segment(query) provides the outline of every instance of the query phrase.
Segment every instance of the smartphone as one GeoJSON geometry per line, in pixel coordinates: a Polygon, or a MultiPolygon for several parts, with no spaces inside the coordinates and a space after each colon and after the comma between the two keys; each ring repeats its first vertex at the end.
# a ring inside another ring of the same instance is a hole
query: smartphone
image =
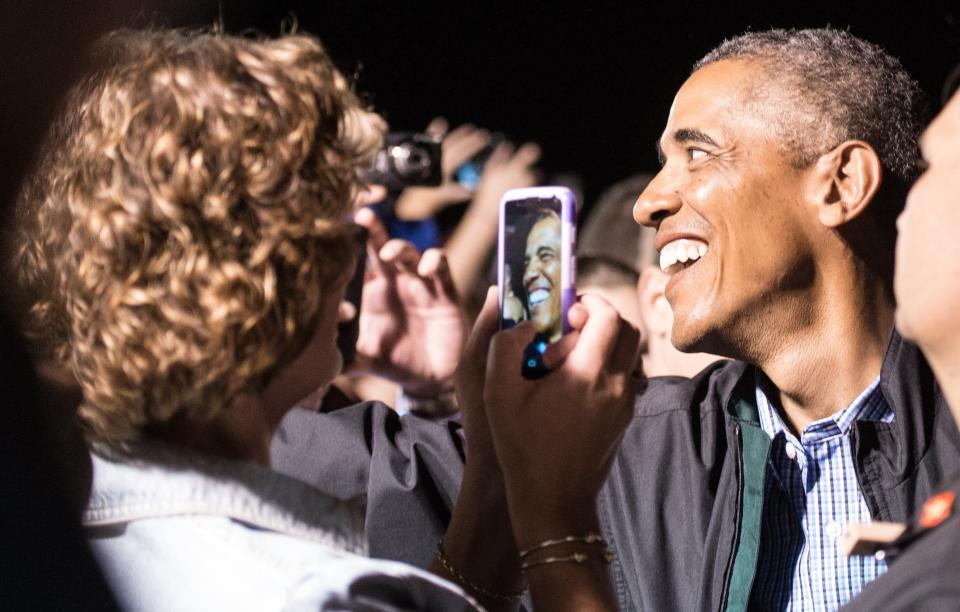
{"type": "Polygon", "coordinates": [[[522,372],[526,378],[540,378],[551,371],[543,364],[543,355],[549,345],[557,341],[570,330],[567,312],[575,300],[575,237],[576,201],[572,191],[564,187],[547,186],[509,190],[502,199],[500,206],[498,249],[498,282],[500,301],[500,327],[505,330],[522,321],[531,320],[536,331],[534,339],[524,352],[522,372]]]}
{"type": "Polygon", "coordinates": [[[356,255],[356,268],[345,289],[344,300],[353,305],[354,316],[350,319],[339,323],[338,327],[337,346],[341,354],[344,369],[353,363],[356,357],[356,346],[359,335],[359,320],[365,274],[368,231],[360,225],[353,224],[351,228],[353,243],[356,255]]]}

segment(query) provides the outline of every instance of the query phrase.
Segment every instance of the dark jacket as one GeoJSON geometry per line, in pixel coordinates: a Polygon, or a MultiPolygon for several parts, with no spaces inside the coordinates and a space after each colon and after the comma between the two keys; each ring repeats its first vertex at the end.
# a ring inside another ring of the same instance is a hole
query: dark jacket
{"type": "MultiPolygon", "coordinates": [[[[635,419],[628,428],[599,502],[602,525],[617,558],[611,571],[622,610],[744,610],[748,605],[758,554],[766,459],[771,439],[760,429],[755,402],[753,366],[728,361],[715,364],[694,378],[654,378],[645,393],[638,398],[635,419]]],[[[459,426],[453,421],[431,422],[409,417],[399,418],[381,404],[367,403],[326,415],[294,412],[286,419],[273,447],[275,468],[342,497],[366,495],[370,554],[427,566],[447,523],[462,471],[463,442],[459,426]]],[[[917,349],[894,333],[881,372],[881,391],[896,415],[893,423],[858,422],[852,434],[859,482],[874,520],[906,521],[933,491],[937,482],[960,467],[960,436],[930,370],[917,349]]]]}
{"type": "MultiPolygon", "coordinates": [[[[888,612],[911,612],[919,610],[926,612],[954,612],[960,608],[960,514],[960,508],[955,502],[949,517],[940,524],[930,527],[923,527],[914,519],[902,537],[882,549],[890,563],[889,571],[865,588],[863,592],[843,608],[843,612],[872,612],[879,609],[888,612]]],[[[960,479],[955,478],[951,484],[942,488],[960,496],[960,479]]]]}

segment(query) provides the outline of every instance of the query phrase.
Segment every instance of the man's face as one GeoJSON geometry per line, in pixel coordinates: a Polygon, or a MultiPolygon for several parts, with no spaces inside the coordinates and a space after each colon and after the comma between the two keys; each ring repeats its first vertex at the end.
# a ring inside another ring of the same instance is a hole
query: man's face
{"type": "Polygon", "coordinates": [[[528,309],[535,328],[538,333],[549,332],[551,341],[558,339],[562,333],[561,308],[561,224],[559,218],[548,216],[535,223],[527,236],[524,261],[523,282],[527,295],[528,309]]]}
{"type": "Polygon", "coordinates": [[[749,100],[747,93],[770,81],[755,65],[739,61],[721,61],[706,66],[692,75],[677,93],[660,143],[664,165],[639,198],[633,212],[638,222],[658,229],[655,244],[660,253],[661,268],[672,275],[664,291],[675,315],[671,341],[681,350],[710,352],[738,357],[750,349],[743,344],[758,333],[757,324],[770,314],[770,302],[809,283],[812,256],[803,232],[817,216],[802,204],[804,174],[791,166],[781,143],[777,142],[771,116],[763,105],[775,104],[768,95],[749,100]]]}
{"type": "Polygon", "coordinates": [[[960,246],[957,239],[957,230],[960,226],[960,94],[956,94],[926,130],[921,140],[921,151],[929,166],[911,189],[905,208],[897,222],[898,232],[894,288],[897,301],[897,325],[904,335],[918,342],[925,351],[936,351],[940,343],[953,343],[960,328],[960,246]]]}

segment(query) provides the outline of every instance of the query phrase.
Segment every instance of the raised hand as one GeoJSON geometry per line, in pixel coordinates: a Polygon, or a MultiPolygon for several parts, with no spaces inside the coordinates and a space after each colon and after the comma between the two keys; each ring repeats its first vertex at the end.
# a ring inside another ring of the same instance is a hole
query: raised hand
{"type": "Polygon", "coordinates": [[[411,187],[404,190],[397,199],[395,210],[398,218],[413,220],[431,217],[445,207],[471,198],[472,193],[458,182],[455,177],[456,169],[483,150],[490,143],[490,132],[470,124],[464,124],[448,132],[448,125],[444,118],[435,118],[427,128],[427,133],[443,138],[441,149],[441,157],[442,183],[436,187],[411,187]]]}
{"type": "Polygon", "coordinates": [[[516,148],[510,142],[503,142],[494,149],[486,163],[478,185],[473,207],[480,207],[496,216],[496,208],[504,193],[510,189],[534,186],[537,182],[537,172],[534,165],[540,160],[541,150],[538,144],[528,142],[516,148]]]}
{"type": "MultiPolygon", "coordinates": [[[[468,344],[456,378],[467,442],[467,460],[462,487],[444,543],[448,559],[461,573],[455,576],[435,561],[434,570],[448,578],[471,577],[467,588],[493,609],[515,610],[515,603],[501,596],[518,592],[523,584],[519,551],[567,536],[578,538],[601,532],[595,505],[596,495],[606,476],[617,444],[632,415],[637,382],[632,376],[639,348],[639,332],[621,320],[614,309],[600,298],[586,295],[568,314],[575,331],[548,349],[545,359],[555,372],[535,382],[520,377],[523,350],[534,334],[529,322],[497,334],[496,290],[490,290],[468,344]],[[501,594],[497,598],[483,597],[491,592],[501,594]]],[[[601,548],[592,547],[587,562],[540,563],[525,573],[536,610],[615,610],[615,600],[601,548]]],[[[566,556],[584,549],[550,548],[548,555],[566,556]]]]}
{"type": "Polygon", "coordinates": [[[463,218],[446,244],[452,267],[451,274],[458,289],[465,293],[471,290],[481,277],[488,253],[496,241],[498,209],[500,200],[509,189],[533,186],[538,181],[535,166],[541,155],[540,146],[529,142],[516,149],[507,141],[497,146],[488,158],[472,201],[463,218]]]}
{"type": "Polygon", "coordinates": [[[459,361],[466,337],[464,322],[445,256],[439,249],[429,249],[421,255],[409,242],[389,238],[373,212],[362,208],[354,219],[369,232],[366,274],[360,315],[356,362],[351,370],[372,373],[398,382],[409,395],[427,399],[451,388],[453,375],[459,361]]]}

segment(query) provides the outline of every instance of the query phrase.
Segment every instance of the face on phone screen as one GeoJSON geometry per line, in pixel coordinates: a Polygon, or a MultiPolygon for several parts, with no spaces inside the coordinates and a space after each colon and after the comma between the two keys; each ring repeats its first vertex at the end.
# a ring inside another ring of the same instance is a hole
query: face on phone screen
{"type": "Polygon", "coordinates": [[[547,345],[560,339],[566,330],[565,312],[572,300],[573,290],[570,281],[569,265],[572,246],[564,229],[562,204],[556,197],[507,202],[504,209],[501,301],[502,328],[508,328],[522,321],[531,321],[536,334],[533,344],[541,356],[547,345]]]}
{"type": "Polygon", "coordinates": [[[522,313],[522,319],[531,320],[537,333],[550,342],[558,341],[562,334],[561,285],[561,223],[558,215],[552,211],[545,209],[529,215],[524,224],[529,226],[522,244],[523,252],[518,268],[522,313]]]}

